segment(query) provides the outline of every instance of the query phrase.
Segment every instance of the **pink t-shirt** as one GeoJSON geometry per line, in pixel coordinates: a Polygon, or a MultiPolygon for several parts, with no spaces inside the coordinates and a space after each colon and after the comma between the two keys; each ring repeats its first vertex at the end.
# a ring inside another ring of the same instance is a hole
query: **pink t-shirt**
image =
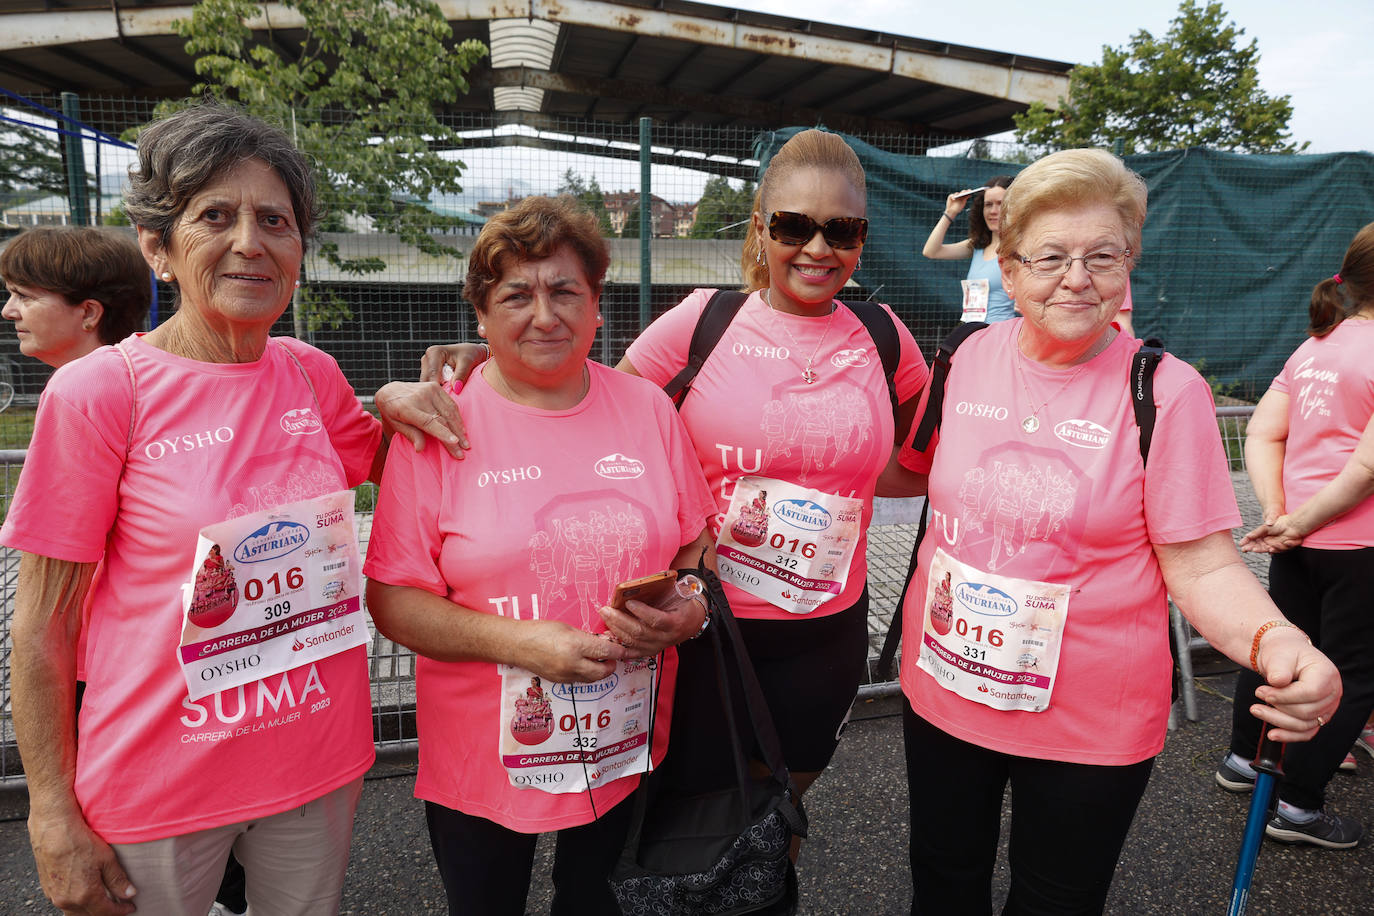
{"type": "MultiPolygon", "coordinates": [[[[710,526],[717,537],[738,477],[751,475],[768,477],[864,501],[861,534],[843,591],[812,614],[821,617],[844,610],[856,603],[866,583],[866,531],[871,518],[875,484],[892,451],[894,423],[881,361],[863,322],[838,301],[832,318],[812,318],[774,311],[755,292],[749,296],[696,377],[680,411],[718,507],[710,526]],[[818,381],[808,385],[801,376],[813,351],[818,381]]],[[[693,329],[715,290],[699,288],[643,331],[625,354],[638,373],[661,387],[669,382],[687,363],[693,329]]],[[[900,363],[895,379],[899,401],[906,401],[922,391],[929,372],[917,345],[904,324],[893,316],[900,340],[900,363]]],[[[742,618],[793,619],[797,616],[725,583],[733,613],[742,618]]]]}
{"type": "Polygon", "coordinates": [[[137,423],[129,441],[132,390],[125,360],[109,346],[58,369],[42,395],[30,449],[0,539],[12,548],[73,562],[103,561],[103,574],[92,586],[86,667],[88,689],[80,714],[76,793],[87,822],[110,843],[142,842],[279,813],[321,796],[364,773],[374,759],[366,652],[362,647],[248,685],[191,701],[175,658],[183,624],[180,584],[188,581],[199,529],[224,519],[353,486],[365,479],[381,435],[380,424],[364,411],[333,359],[296,339],[272,338],[261,360],[242,364],[212,364],[183,359],[150,346],[136,336],[124,341],[136,378],[137,423]],[[313,416],[316,423],[282,423],[288,413],[313,416]],[[316,395],[287,351],[290,347],[308,372],[316,395]]]}
{"type": "MultiPolygon", "coordinates": [[[[524,619],[554,619],[599,632],[604,628],[595,609],[606,603],[615,584],[670,567],[680,548],[698,537],[715,508],[670,400],[647,382],[589,361],[590,385],[587,396],[571,410],[549,411],[518,405],[495,393],[481,373],[475,373],[456,399],[475,447],[462,462],[433,447],[418,453],[400,443],[390,451],[369,542],[365,575],[387,584],[424,589],[472,610],[524,619]]],[[[530,834],[590,823],[595,811],[605,812],[634,790],[639,777],[622,777],[587,793],[556,794],[511,785],[498,753],[501,678],[496,665],[485,662],[442,662],[420,656],[417,663],[417,724],[421,751],[415,796],[530,834]]],[[[656,762],[666,752],[677,652],[666,651],[652,743],[656,762]]]]}
{"type": "Polygon", "coordinates": [[[928,472],[932,517],[903,613],[902,687],[917,713],[951,735],[993,750],[1019,756],[1103,765],[1123,765],[1149,758],[1161,750],[1166,732],[1171,670],[1165,588],[1152,544],[1184,543],[1240,524],[1208,384],[1185,363],[1166,355],[1153,376],[1157,416],[1147,471],[1140,460],[1138,433],[1128,391],[1129,366],[1140,341],[1119,335],[1105,351],[1083,366],[1058,371],[1022,357],[1015,343],[1022,318],[991,326],[968,339],[954,356],[943,403],[943,436],[923,454],[903,448],[900,461],[912,470],[928,472]],[[1049,708],[1042,712],[1000,710],[966,699],[945,688],[918,665],[928,573],[937,546],[958,561],[999,576],[1069,585],[1070,592],[1056,679],[1049,708]],[[1040,404],[1038,432],[1026,433],[1020,423],[1040,404]]]}
{"type": "MultiPolygon", "coordinates": [[[[1345,320],[1323,338],[1309,338],[1296,349],[1270,387],[1289,396],[1289,427],[1282,474],[1286,508],[1293,512],[1339,474],[1354,451],[1374,411],[1374,321],[1345,320]]],[[[1374,546],[1374,499],[1365,499],[1359,506],[1327,523],[1303,540],[1304,546],[1327,549],[1351,549],[1374,546]]]]}

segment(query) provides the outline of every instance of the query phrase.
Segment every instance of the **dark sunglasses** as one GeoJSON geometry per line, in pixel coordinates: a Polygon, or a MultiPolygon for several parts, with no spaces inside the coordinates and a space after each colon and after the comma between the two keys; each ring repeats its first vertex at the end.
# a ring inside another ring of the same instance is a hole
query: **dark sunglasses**
{"type": "Polygon", "coordinates": [[[788,245],[803,245],[809,243],[819,229],[830,248],[838,249],[854,249],[865,243],[868,227],[868,219],[860,217],[836,217],[819,224],[807,214],[785,211],[776,211],[770,216],[768,226],[770,237],[775,241],[788,245]]]}

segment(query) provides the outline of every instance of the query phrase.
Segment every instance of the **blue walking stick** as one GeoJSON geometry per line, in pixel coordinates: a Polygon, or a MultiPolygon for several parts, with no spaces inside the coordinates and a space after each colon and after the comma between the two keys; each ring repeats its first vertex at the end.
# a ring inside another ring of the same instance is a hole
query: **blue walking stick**
{"type": "Polygon", "coordinates": [[[1266,727],[1263,723],[1252,767],[1257,773],[1234,879],[1228,916],[1241,916],[1245,911],[1257,858],[1263,838],[1276,778],[1281,775],[1280,764],[1283,752],[1283,744],[1272,741],[1267,748],[1263,732],[1266,727]]]}

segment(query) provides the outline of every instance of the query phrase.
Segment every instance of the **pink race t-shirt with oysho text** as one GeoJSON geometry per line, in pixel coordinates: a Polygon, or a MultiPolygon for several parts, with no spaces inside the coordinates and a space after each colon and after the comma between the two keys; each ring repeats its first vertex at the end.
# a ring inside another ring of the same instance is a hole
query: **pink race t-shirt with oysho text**
{"type": "MultiPolygon", "coordinates": [[[[1287,512],[1295,511],[1337,475],[1353,453],[1374,412],[1374,320],[1345,320],[1324,337],[1305,340],[1288,360],[1270,387],[1289,396],[1287,445],[1284,453],[1282,478],[1287,512]]],[[[1325,549],[1352,549],[1374,546],[1374,499],[1365,499],[1353,509],[1329,521],[1304,539],[1303,546],[1325,549]]]]}
{"type": "Polygon", "coordinates": [[[104,562],[102,574],[92,585],[86,659],[87,692],[81,709],[75,787],[86,821],[109,843],[143,842],[275,814],[308,802],[362,775],[374,760],[366,654],[362,646],[274,676],[191,701],[176,655],[183,625],[182,584],[190,581],[198,531],[207,525],[356,485],[366,477],[381,436],[380,424],[363,409],[332,357],[294,339],[272,338],[260,360],[244,364],[203,363],[174,356],[133,337],[123,342],[134,377],[117,349],[108,346],[57,370],[42,396],[30,450],[0,540],[15,549],[78,563],[104,562]]]}
{"type": "MultiPolygon", "coordinates": [[[[553,411],[518,405],[495,392],[481,373],[475,373],[456,399],[474,447],[461,462],[434,446],[417,453],[401,441],[390,450],[368,548],[365,575],[386,584],[423,589],[471,610],[525,620],[554,620],[597,633],[604,629],[597,609],[608,602],[614,584],[669,568],[682,546],[698,538],[715,508],[680,422],[666,396],[645,381],[588,361],[590,384],[584,400],[570,409],[553,411]]],[[[625,776],[583,793],[556,794],[512,785],[498,749],[502,676],[491,662],[445,662],[419,656],[416,674],[420,759],[415,796],[528,834],[584,825],[630,795],[639,777],[625,776]]],[[[652,742],[655,763],[667,750],[677,652],[665,651],[652,742]]]]}
{"type": "Polygon", "coordinates": [[[1127,765],[1158,754],[1166,732],[1171,670],[1165,586],[1152,545],[1185,542],[1234,527],[1240,522],[1208,385],[1191,367],[1167,354],[1153,375],[1156,421],[1147,465],[1143,464],[1128,384],[1130,365],[1140,341],[1121,335],[1091,361],[1068,369],[1054,369],[1022,356],[1017,345],[1020,318],[978,331],[959,347],[947,380],[940,433],[925,453],[902,449],[901,464],[928,475],[932,516],[903,612],[902,686],[916,713],[958,739],[1017,756],[1102,765],[1127,765]],[[917,663],[925,646],[927,575],[938,551],[979,571],[958,613],[989,633],[1000,624],[976,598],[1003,581],[1030,580],[1067,588],[1067,611],[1050,704],[1046,710],[1000,709],[962,697],[917,663]],[[1022,425],[1032,415],[1039,423],[1032,433],[1022,425]]]}
{"type": "MultiPolygon", "coordinates": [[[[872,515],[875,484],[893,449],[894,419],[881,359],[862,321],[838,300],[830,317],[807,317],[773,310],[757,292],[750,294],[697,374],[680,410],[717,505],[711,532],[718,535],[738,477],[761,476],[864,501],[860,532],[843,591],[811,612],[822,617],[848,609],[859,599],[866,582],[866,531],[872,515]],[[810,385],[801,377],[809,361],[818,378],[810,385]]],[[[625,355],[638,374],[663,387],[687,364],[693,330],[715,290],[700,288],[655,321],[632,343],[625,355]]],[[[884,305],[896,328],[901,347],[895,385],[900,403],[918,395],[929,373],[919,349],[905,325],[884,305]]],[[[742,618],[795,619],[794,615],[727,582],[724,587],[735,615],[742,618]]]]}

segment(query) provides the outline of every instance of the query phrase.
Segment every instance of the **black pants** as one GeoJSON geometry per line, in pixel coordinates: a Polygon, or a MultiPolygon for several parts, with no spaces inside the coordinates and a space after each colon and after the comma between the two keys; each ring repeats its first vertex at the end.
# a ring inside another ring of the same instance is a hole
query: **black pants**
{"type": "MultiPolygon", "coordinates": [[[[1344,690],[1336,715],[1310,741],[1286,745],[1282,761],[1283,775],[1276,792],[1281,800],[1302,808],[1315,809],[1323,807],[1326,786],[1357,738],[1374,705],[1374,548],[1335,550],[1301,547],[1272,556],[1270,570],[1270,596],[1288,619],[1300,627],[1339,670],[1344,690]]],[[[1261,724],[1250,714],[1255,689],[1263,683],[1258,674],[1244,669],[1237,677],[1230,749],[1241,757],[1254,758],[1261,724]]]]}
{"type": "MultiPolygon", "coordinates": [[[[426,817],[431,843],[445,889],[451,916],[523,916],[538,835],[512,831],[484,818],[469,815],[426,801],[426,817]]],[[[619,916],[620,910],[611,893],[607,880],[622,851],[634,806],[633,795],[588,825],[558,830],[553,869],[553,916],[619,916]]]]}
{"type": "Polygon", "coordinates": [[[1127,766],[1104,766],[1041,760],[999,753],[959,740],[923,720],[905,703],[904,736],[911,810],[912,913],[927,916],[985,916],[992,912],[991,890],[1005,789],[1009,783],[1013,794],[1009,855],[1011,886],[1003,914],[1057,916],[1101,914],[1120,852],[1151,771],[1154,758],[1127,766]]]}

